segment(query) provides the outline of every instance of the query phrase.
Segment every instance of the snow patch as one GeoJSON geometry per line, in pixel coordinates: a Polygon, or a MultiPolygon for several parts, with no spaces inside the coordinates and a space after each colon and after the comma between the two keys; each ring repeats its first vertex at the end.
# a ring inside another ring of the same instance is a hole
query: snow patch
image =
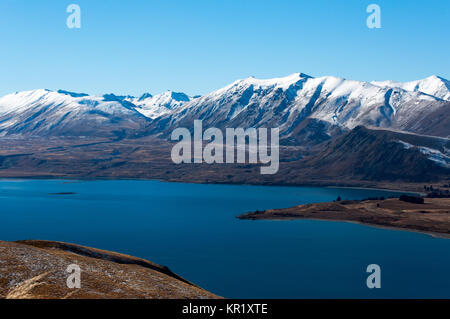
{"type": "Polygon", "coordinates": [[[409,143],[399,140],[395,142],[397,142],[401,144],[405,149],[409,149],[413,148],[416,149],[426,156],[428,159],[434,162],[440,166],[447,168],[450,168],[450,156],[447,155],[438,150],[422,146],[415,146],[409,143]]]}

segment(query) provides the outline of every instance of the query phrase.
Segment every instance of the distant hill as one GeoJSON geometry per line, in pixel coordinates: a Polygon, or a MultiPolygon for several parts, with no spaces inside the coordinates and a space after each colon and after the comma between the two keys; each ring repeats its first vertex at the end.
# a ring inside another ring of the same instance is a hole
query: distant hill
{"type": "Polygon", "coordinates": [[[320,145],[320,149],[309,159],[304,162],[305,167],[311,168],[310,174],[316,174],[321,177],[369,180],[383,181],[406,181],[415,182],[444,179],[450,177],[450,140],[448,139],[376,129],[369,129],[359,125],[351,131],[333,140],[320,145]]]}

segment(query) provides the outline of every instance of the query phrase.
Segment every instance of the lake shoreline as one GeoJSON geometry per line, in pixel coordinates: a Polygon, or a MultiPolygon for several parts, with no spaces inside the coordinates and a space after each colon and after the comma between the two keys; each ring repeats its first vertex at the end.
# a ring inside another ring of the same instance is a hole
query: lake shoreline
{"type": "Polygon", "coordinates": [[[424,204],[417,204],[404,202],[392,197],[392,199],[380,200],[347,201],[319,203],[302,205],[281,209],[273,209],[262,211],[251,212],[237,216],[238,219],[247,220],[315,220],[356,223],[373,227],[395,230],[411,231],[426,234],[435,237],[450,239],[450,198],[426,199],[424,204]]]}
{"type": "Polygon", "coordinates": [[[217,295],[232,298],[309,298],[313,297],[328,298],[363,296],[370,295],[361,282],[356,268],[365,271],[362,259],[372,262],[383,261],[384,267],[394,269],[411,269],[414,271],[399,273],[391,287],[382,291],[382,296],[396,295],[410,296],[411,288],[396,282],[408,282],[411,272],[428,271],[434,281],[421,287],[422,296],[448,296],[447,292],[441,289],[440,278],[447,273],[450,257],[446,254],[450,241],[412,233],[375,230],[373,228],[334,222],[253,222],[236,220],[236,214],[250,211],[294,206],[303,203],[330,202],[338,197],[362,200],[370,197],[385,198],[402,195],[398,193],[358,189],[338,189],[318,187],[257,187],[249,185],[211,185],[172,183],[154,181],[97,180],[90,183],[77,180],[59,180],[40,180],[2,181],[0,187],[3,221],[0,225],[3,240],[39,239],[77,244],[135,256],[163,265],[168,265],[174,273],[217,295]],[[361,257],[345,259],[339,270],[342,275],[335,279],[335,284],[344,287],[342,291],[327,291],[330,278],[322,276],[338,258],[351,255],[361,257]],[[73,192],[79,195],[56,196],[48,194],[73,192]],[[411,254],[417,247],[421,248],[420,256],[411,254]],[[280,263],[284,270],[279,272],[280,263]],[[292,284],[300,281],[302,285],[292,284]]]}
{"type": "MultiPolygon", "coordinates": [[[[134,177],[135,178],[127,177],[75,177],[59,176],[57,177],[51,175],[47,176],[5,176],[7,177],[0,176],[0,181],[16,181],[45,180],[49,180],[77,182],[102,181],[153,181],[171,183],[200,184],[207,185],[225,185],[256,186],[293,187],[316,187],[331,188],[356,189],[382,191],[387,191],[399,193],[403,192],[411,194],[416,194],[422,196],[426,194],[422,191],[424,183],[410,184],[412,183],[387,183],[363,181],[359,182],[355,180],[354,184],[351,182],[332,182],[320,181],[300,183],[270,183],[266,182],[256,183],[252,182],[248,183],[234,182],[206,181],[198,181],[170,179],[154,179],[134,177]]],[[[443,182],[435,182],[430,185],[439,185],[443,182]]]]}

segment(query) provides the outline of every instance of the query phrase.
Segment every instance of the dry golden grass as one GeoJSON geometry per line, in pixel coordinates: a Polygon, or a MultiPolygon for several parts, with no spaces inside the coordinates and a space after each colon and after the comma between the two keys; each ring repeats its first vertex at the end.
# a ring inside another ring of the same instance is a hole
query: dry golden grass
{"type": "Polygon", "coordinates": [[[149,261],[121,254],[70,244],[55,242],[40,241],[6,242],[0,241],[0,298],[27,299],[50,299],[135,298],[185,299],[212,298],[220,298],[213,294],[198,287],[173,273],[166,267],[160,266],[149,261]],[[69,275],[66,270],[70,264],[78,264],[81,269],[81,289],[68,289],[66,282],[69,275]]]}
{"type": "Polygon", "coordinates": [[[355,222],[377,226],[388,227],[411,230],[430,233],[446,237],[450,236],[450,198],[426,198],[424,204],[415,204],[401,201],[396,198],[382,200],[346,201],[301,205],[284,209],[277,209],[267,210],[263,212],[255,212],[249,213],[239,216],[240,219],[250,219],[254,220],[263,219],[313,219],[343,221],[355,222]]]}

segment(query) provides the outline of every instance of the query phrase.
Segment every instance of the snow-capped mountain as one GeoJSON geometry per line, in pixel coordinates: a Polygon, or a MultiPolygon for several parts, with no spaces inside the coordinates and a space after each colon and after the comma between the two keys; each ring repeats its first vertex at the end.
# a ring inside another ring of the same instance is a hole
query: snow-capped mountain
{"type": "Polygon", "coordinates": [[[134,105],[125,102],[113,95],[108,95],[97,97],[93,97],[86,94],[75,93],[64,91],[53,91],[41,89],[30,91],[13,93],[0,98],[0,135],[52,136],[86,136],[90,137],[113,136],[121,136],[127,132],[138,130],[149,120],[134,109],[134,105]]]}
{"type": "Polygon", "coordinates": [[[195,119],[202,119],[205,127],[243,127],[279,127],[282,139],[296,143],[316,144],[357,126],[378,127],[448,137],[450,133],[445,123],[450,121],[448,80],[435,76],[422,80],[405,83],[356,81],[330,76],[315,78],[302,73],[297,73],[286,77],[263,80],[252,77],[234,82],[223,88],[200,97],[192,98],[185,94],[169,91],[154,96],[147,92],[139,97],[113,95],[93,96],[65,91],[38,90],[14,93],[0,98],[0,135],[51,136],[114,136],[154,134],[169,135],[175,127],[192,127],[195,119]]]}
{"type": "Polygon", "coordinates": [[[147,93],[137,98],[127,98],[126,100],[132,103],[136,106],[136,110],[144,115],[149,118],[153,119],[170,113],[174,110],[179,108],[183,105],[191,100],[189,96],[183,93],[170,91],[167,91],[163,93],[153,96],[151,94],[147,93]]]}
{"type": "Polygon", "coordinates": [[[127,133],[133,133],[138,134],[151,119],[161,116],[179,108],[185,103],[192,99],[185,94],[169,91],[153,96],[148,92],[139,97],[127,96],[119,96],[112,94],[106,94],[102,96],[91,96],[87,94],[70,92],[62,90],[54,91],[43,89],[30,91],[18,92],[0,98],[0,135],[53,136],[88,136],[92,137],[105,136],[122,136],[127,133]]]}
{"type": "Polygon", "coordinates": [[[328,76],[315,78],[298,72],[287,77],[264,80],[256,79],[252,77],[236,81],[228,86],[187,103],[182,107],[156,120],[155,132],[166,129],[171,130],[175,126],[191,127],[194,119],[202,119],[206,127],[279,127],[282,137],[298,140],[303,135],[313,136],[314,143],[324,140],[340,130],[351,129],[359,125],[389,128],[403,130],[410,130],[420,118],[445,106],[445,102],[441,98],[417,91],[409,91],[396,87],[386,87],[369,83],[328,76]]]}
{"type": "Polygon", "coordinates": [[[450,99],[450,81],[438,76],[433,75],[427,78],[420,80],[408,82],[381,81],[379,82],[375,81],[371,82],[372,84],[383,87],[394,88],[401,88],[408,91],[415,92],[420,92],[435,96],[441,99],[449,101],[450,99]]]}

